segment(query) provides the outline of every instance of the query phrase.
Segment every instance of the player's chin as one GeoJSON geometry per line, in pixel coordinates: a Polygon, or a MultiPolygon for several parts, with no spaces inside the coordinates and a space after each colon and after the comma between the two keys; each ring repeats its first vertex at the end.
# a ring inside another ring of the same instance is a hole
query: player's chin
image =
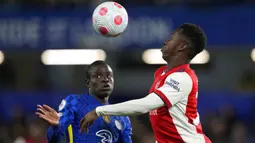
{"type": "Polygon", "coordinates": [[[110,89],[105,90],[107,89],[105,89],[103,89],[99,91],[99,95],[102,97],[108,97],[112,92],[112,90],[110,89]]]}
{"type": "Polygon", "coordinates": [[[162,54],[162,56],[163,60],[167,61],[167,57],[169,57],[165,54],[162,54]]]}

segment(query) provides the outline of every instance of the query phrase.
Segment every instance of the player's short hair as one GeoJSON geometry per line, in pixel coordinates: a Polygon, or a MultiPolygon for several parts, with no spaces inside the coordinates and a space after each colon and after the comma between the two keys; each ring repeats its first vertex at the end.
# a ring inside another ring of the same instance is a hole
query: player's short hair
{"type": "Polygon", "coordinates": [[[94,67],[104,65],[102,66],[109,65],[104,61],[99,60],[97,61],[96,61],[92,63],[87,67],[85,72],[86,76],[86,80],[90,80],[91,74],[91,69],[94,67]]]}
{"type": "Polygon", "coordinates": [[[182,25],[178,28],[182,30],[182,34],[187,38],[190,43],[189,44],[189,51],[188,56],[191,61],[196,55],[204,50],[206,46],[207,40],[206,36],[204,32],[198,25],[190,23],[186,23],[182,25]]]}

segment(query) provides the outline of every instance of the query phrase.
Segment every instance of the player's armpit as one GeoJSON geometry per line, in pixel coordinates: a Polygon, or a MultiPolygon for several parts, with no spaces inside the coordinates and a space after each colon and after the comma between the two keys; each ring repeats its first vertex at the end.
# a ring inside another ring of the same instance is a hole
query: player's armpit
{"type": "Polygon", "coordinates": [[[170,74],[166,79],[164,85],[158,89],[154,91],[164,102],[167,107],[170,108],[177,103],[186,97],[188,97],[188,96],[192,89],[193,83],[191,77],[185,72],[178,72],[176,73],[170,74]]]}

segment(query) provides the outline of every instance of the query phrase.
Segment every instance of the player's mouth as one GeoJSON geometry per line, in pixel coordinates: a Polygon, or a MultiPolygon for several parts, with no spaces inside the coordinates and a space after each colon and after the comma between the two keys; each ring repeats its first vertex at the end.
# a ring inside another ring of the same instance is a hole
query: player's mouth
{"type": "Polygon", "coordinates": [[[166,47],[165,44],[163,47],[162,45],[161,52],[163,52],[166,47]]]}
{"type": "Polygon", "coordinates": [[[161,50],[162,54],[164,54],[164,51],[165,47],[162,47],[161,50]]]}
{"type": "Polygon", "coordinates": [[[108,84],[104,85],[101,89],[101,90],[106,91],[107,91],[111,90],[111,86],[108,84]]]}

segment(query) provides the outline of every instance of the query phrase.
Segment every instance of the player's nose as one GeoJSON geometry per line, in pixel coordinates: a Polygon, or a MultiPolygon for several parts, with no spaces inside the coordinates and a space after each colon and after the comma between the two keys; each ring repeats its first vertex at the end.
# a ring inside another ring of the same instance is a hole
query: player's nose
{"type": "Polygon", "coordinates": [[[102,80],[104,82],[109,82],[111,80],[107,77],[103,77],[102,80]]]}

